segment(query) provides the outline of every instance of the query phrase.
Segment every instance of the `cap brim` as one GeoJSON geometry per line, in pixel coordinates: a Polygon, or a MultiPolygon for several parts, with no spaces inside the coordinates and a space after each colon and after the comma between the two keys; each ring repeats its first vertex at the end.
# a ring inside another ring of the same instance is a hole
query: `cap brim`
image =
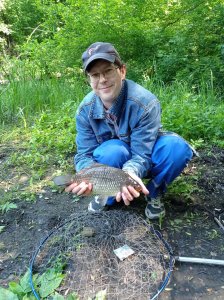
{"type": "Polygon", "coordinates": [[[88,59],[83,67],[84,67],[84,71],[86,71],[91,62],[95,61],[93,60],[102,59],[108,61],[112,63],[114,63],[116,58],[115,55],[112,55],[104,53],[102,54],[97,54],[93,55],[88,59]]]}

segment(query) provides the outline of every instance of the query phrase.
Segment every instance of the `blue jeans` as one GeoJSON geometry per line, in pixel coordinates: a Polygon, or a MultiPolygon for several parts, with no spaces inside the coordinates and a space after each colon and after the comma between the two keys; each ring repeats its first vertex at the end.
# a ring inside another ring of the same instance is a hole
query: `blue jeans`
{"type": "MultiPolygon", "coordinates": [[[[186,141],[179,136],[171,135],[158,136],[155,144],[153,148],[151,159],[152,159],[152,168],[149,173],[149,177],[150,179],[146,186],[150,193],[149,196],[152,198],[156,198],[160,194],[165,192],[167,185],[173,181],[182,171],[186,166],[189,161],[192,157],[193,153],[190,147],[186,141]]],[[[93,155],[95,160],[99,163],[105,164],[114,167],[118,168],[122,168],[124,163],[131,158],[131,153],[130,148],[127,144],[120,140],[116,139],[112,139],[105,142],[95,149],[93,155]]],[[[107,203],[108,205],[112,205],[116,202],[114,197],[109,197],[107,203]]]]}

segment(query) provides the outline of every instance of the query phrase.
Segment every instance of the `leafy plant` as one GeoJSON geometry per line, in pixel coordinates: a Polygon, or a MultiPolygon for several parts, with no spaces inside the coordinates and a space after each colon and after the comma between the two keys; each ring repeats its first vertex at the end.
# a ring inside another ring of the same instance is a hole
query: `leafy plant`
{"type": "Polygon", "coordinates": [[[18,208],[17,207],[17,205],[15,203],[7,202],[5,203],[1,205],[0,206],[0,210],[3,212],[1,213],[5,213],[12,209],[18,208]]]}
{"type": "Polygon", "coordinates": [[[67,103],[63,105],[60,111],[61,112],[53,113],[49,111],[42,112],[36,120],[32,127],[27,128],[23,133],[25,138],[27,139],[24,144],[24,148],[28,148],[22,154],[19,152],[13,154],[10,159],[9,164],[16,166],[26,165],[32,172],[32,180],[38,180],[42,177],[49,166],[57,165],[62,169],[66,168],[68,164],[66,157],[75,151],[74,147],[75,126],[73,116],[74,112],[70,112],[76,107],[73,103],[67,103]]]}
{"type": "Polygon", "coordinates": [[[191,200],[191,197],[194,192],[196,192],[200,191],[199,187],[197,185],[197,175],[196,178],[192,175],[188,177],[181,175],[180,176],[176,178],[174,182],[170,185],[168,191],[166,195],[166,197],[170,197],[170,195],[178,195],[185,199],[187,201],[191,200]]]}
{"type": "MultiPolygon", "coordinates": [[[[42,299],[46,299],[50,296],[55,300],[79,300],[76,294],[72,293],[66,297],[61,296],[55,291],[60,285],[65,275],[59,272],[54,269],[50,269],[44,273],[40,276],[34,275],[33,277],[33,281],[35,288],[42,299]]],[[[13,281],[9,283],[9,288],[7,289],[0,287],[0,299],[19,300],[34,300],[36,299],[32,291],[30,283],[30,271],[27,271],[18,283],[13,281]]]]}
{"type": "Polygon", "coordinates": [[[183,224],[183,220],[179,219],[173,219],[175,220],[170,220],[169,222],[171,227],[169,227],[173,230],[178,231],[182,228],[184,223],[183,224]]]}
{"type": "Polygon", "coordinates": [[[207,236],[209,240],[211,240],[216,239],[220,237],[220,234],[217,230],[213,229],[209,232],[207,232],[207,236]]]}
{"type": "MultiPolygon", "coordinates": [[[[46,272],[39,276],[37,274],[33,276],[33,281],[35,288],[39,295],[42,300],[47,299],[58,300],[79,300],[78,295],[74,292],[73,292],[66,296],[61,295],[55,291],[60,285],[65,276],[65,275],[55,269],[50,269],[46,271],[46,272]]],[[[7,289],[0,286],[0,299],[15,300],[35,300],[36,298],[33,293],[30,283],[30,271],[27,271],[18,283],[13,281],[9,283],[9,288],[7,289]]],[[[96,300],[106,300],[106,290],[102,290],[98,292],[94,298],[96,300]]],[[[92,300],[90,297],[88,300],[92,300]]]]}
{"type": "MultiPolygon", "coordinates": [[[[106,294],[107,296],[106,290],[107,289],[103,290],[102,290],[98,292],[94,298],[94,300],[106,300],[106,294]]],[[[90,299],[89,299],[87,300],[92,300],[90,299]]]]}
{"type": "Polygon", "coordinates": [[[0,226],[0,233],[4,231],[2,230],[4,230],[5,226],[0,226]]]}
{"type": "MultiPolygon", "coordinates": [[[[4,288],[0,287],[0,299],[15,300],[19,300],[18,296],[9,290],[4,288]]],[[[32,299],[35,300],[35,298],[32,299]]],[[[32,300],[31,298],[30,300],[32,300]]]]}
{"type": "Polygon", "coordinates": [[[54,269],[50,269],[39,277],[36,282],[39,291],[40,297],[44,299],[54,292],[54,291],[60,284],[64,277],[64,275],[55,271],[54,269]]]}

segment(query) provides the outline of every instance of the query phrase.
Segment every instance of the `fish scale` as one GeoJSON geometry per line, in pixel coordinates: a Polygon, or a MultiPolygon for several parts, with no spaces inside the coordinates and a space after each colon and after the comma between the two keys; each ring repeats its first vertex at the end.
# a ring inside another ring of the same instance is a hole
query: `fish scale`
{"type": "Polygon", "coordinates": [[[131,176],[120,169],[101,164],[96,163],[90,167],[84,169],[74,175],[63,175],[55,177],[53,180],[55,184],[60,186],[65,185],[69,185],[74,182],[80,183],[82,182],[91,183],[93,184],[92,195],[110,196],[114,196],[121,190],[123,186],[133,186],[137,191],[141,191],[141,187],[131,176]]]}

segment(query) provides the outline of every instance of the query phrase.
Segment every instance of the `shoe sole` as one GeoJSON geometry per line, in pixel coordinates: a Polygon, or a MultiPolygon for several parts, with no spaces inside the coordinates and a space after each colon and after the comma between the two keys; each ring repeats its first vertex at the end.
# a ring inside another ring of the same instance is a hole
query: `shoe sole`
{"type": "Polygon", "coordinates": [[[93,213],[97,213],[95,214],[100,213],[109,209],[108,208],[107,206],[102,206],[102,208],[98,209],[97,210],[92,208],[92,206],[91,201],[88,206],[88,212],[93,213]]]}
{"type": "Polygon", "coordinates": [[[165,216],[165,211],[163,211],[158,214],[152,214],[147,210],[145,208],[145,214],[147,218],[152,220],[161,218],[165,216]]]}

